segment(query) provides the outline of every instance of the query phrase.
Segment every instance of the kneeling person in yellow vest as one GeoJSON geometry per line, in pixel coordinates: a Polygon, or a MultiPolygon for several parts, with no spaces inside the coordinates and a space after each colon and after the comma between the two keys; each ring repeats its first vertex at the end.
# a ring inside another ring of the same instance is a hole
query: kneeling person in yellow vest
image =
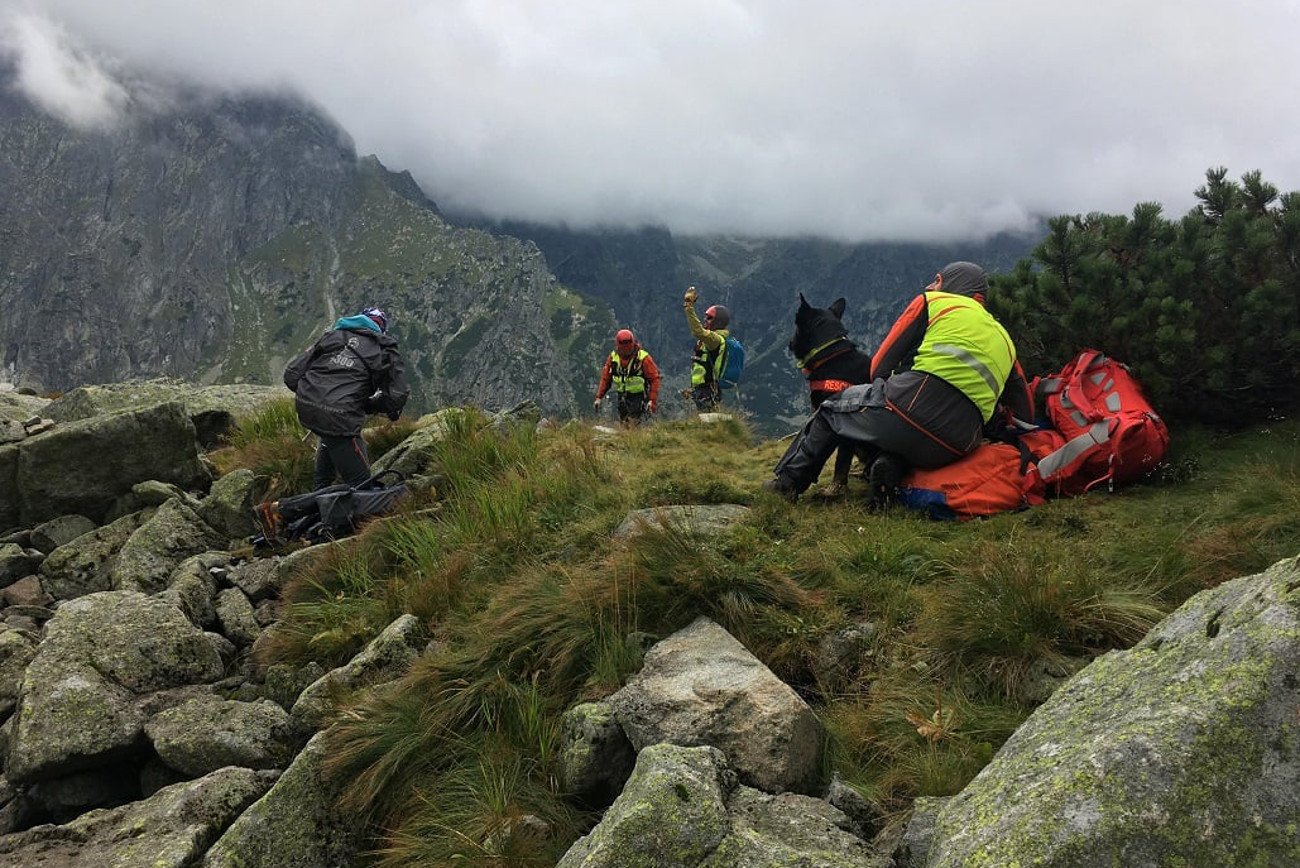
{"type": "Polygon", "coordinates": [[[692,398],[698,410],[707,412],[715,409],[722,399],[719,381],[727,363],[725,350],[730,318],[729,310],[724,305],[713,305],[706,309],[702,324],[694,308],[699,295],[694,286],[688,288],[684,296],[684,311],[688,326],[696,340],[692,358],[691,390],[685,394],[692,398]]]}
{"type": "Polygon", "coordinates": [[[648,352],[640,346],[631,330],[622,328],[615,336],[615,348],[604,363],[600,383],[595,397],[594,408],[599,412],[604,397],[612,386],[618,397],[618,410],[620,421],[626,424],[639,424],[647,409],[653,415],[657,410],[657,401],[661,378],[655,362],[648,352]]]}
{"type": "Polygon", "coordinates": [[[946,266],[896,321],[872,359],[871,382],[848,388],[820,405],[774,469],[774,478],[763,486],[793,500],[815,481],[827,459],[843,441],[868,444],[876,455],[869,463],[868,482],[874,499],[896,487],[907,466],[935,469],[970,453],[982,442],[984,427],[993,418],[999,406],[1020,420],[1033,420],[1033,401],[1009,334],[983,306],[989,288],[986,274],[977,264],[958,261],[946,266]]]}

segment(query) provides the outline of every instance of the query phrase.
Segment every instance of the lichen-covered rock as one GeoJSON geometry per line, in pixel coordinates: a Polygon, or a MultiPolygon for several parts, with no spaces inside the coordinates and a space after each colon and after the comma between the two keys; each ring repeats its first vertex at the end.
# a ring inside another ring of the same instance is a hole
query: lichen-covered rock
{"type": "Polygon", "coordinates": [[[156,715],[145,724],[145,731],[158,754],[167,765],[192,777],[200,776],[225,766],[237,766],[256,769],[283,768],[292,759],[294,746],[288,714],[272,701],[246,702],[220,699],[214,696],[192,700],[156,715]]]}
{"type": "Polygon", "coordinates": [[[279,593],[281,577],[278,561],[270,558],[258,558],[238,565],[230,569],[227,575],[228,580],[236,587],[243,591],[250,601],[255,604],[279,593]]]}
{"type": "Polygon", "coordinates": [[[281,588],[298,573],[309,570],[325,559],[336,556],[340,549],[355,542],[355,538],[345,538],[345,539],[313,545],[303,549],[299,549],[276,561],[276,574],[272,582],[275,588],[281,588]]]}
{"type": "Polygon", "coordinates": [[[40,561],[32,558],[21,546],[11,543],[0,544],[0,588],[4,588],[20,579],[32,574],[38,568],[40,561]]]}
{"type": "Polygon", "coordinates": [[[257,623],[252,606],[247,597],[238,588],[227,588],[218,592],[215,603],[216,619],[221,628],[220,632],[233,642],[237,647],[247,647],[253,644],[261,633],[261,628],[257,623]]]}
{"type": "Polygon", "coordinates": [[[6,613],[11,609],[20,609],[27,610],[37,608],[46,609],[54,603],[54,598],[43,590],[39,577],[34,575],[29,575],[17,581],[0,591],[0,600],[6,608],[6,613]]]}
{"type": "Polygon", "coordinates": [[[119,552],[111,573],[114,589],[156,593],[165,589],[172,573],[186,558],[212,550],[220,549],[229,542],[202,521],[191,508],[177,498],[165,503],[131,535],[119,552]]]}
{"type": "Polygon", "coordinates": [[[724,756],[714,748],[658,744],[642,750],[626,787],[591,833],[577,841],[560,860],[556,868],[695,868],[716,849],[730,830],[725,803],[729,783],[724,756]]]}
{"type": "Polygon", "coordinates": [[[824,797],[829,804],[847,816],[852,823],[852,830],[858,837],[869,839],[876,835],[884,825],[886,818],[882,810],[866,798],[856,789],[843,781],[836,772],[833,777],[824,797]]]}
{"type": "Polygon", "coordinates": [[[918,797],[913,803],[911,816],[904,830],[894,854],[897,868],[923,868],[928,864],[930,849],[933,843],[938,815],[950,797],[918,797]]]}
{"type": "Polygon", "coordinates": [[[419,619],[407,613],[395,620],[348,663],[329,672],[304,689],[292,708],[292,717],[301,724],[312,729],[321,727],[327,721],[332,705],[331,696],[396,679],[401,676],[416,658],[425,637],[419,619]]]}
{"type": "Polygon", "coordinates": [[[0,719],[4,719],[15,707],[24,674],[27,666],[35,656],[38,641],[27,631],[8,630],[0,633],[0,719]]]}
{"type": "Polygon", "coordinates": [[[131,380],[117,383],[83,386],[70,390],[49,404],[45,411],[52,419],[67,422],[112,412],[166,402],[180,402],[189,413],[199,441],[206,448],[215,447],[234,427],[237,417],[253,412],[268,402],[291,396],[283,387],[246,384],[229,384],[202,386],[170,378],[157,378],[146,380],[131,380]]]}
{"type": "Polygon", "coordinates": [[[662,742],[684,745],[710,745],[721,749],[743,782],[769,792],[793,791],[811,793],[819,790],[819,767],[823,735],[821,724],[806,703],[719,625],[703,617],[659,643],[647,653],[643,669],[607,701],[614,707],[620,724],[637,750],[662,742]]]}
{"type": "Polygon", "coordinates": [[[863,622],[835,630],[825,635],[819,643],[815,669],[818,680],[825,689],[833,691],[840,690],[858,671],[864,662],[872,653],[872,646],[879,629],[872,622],[863,622]]]}
{"type": "Polygon", "coordinates": [[[65,603],[46,626],[45,636],[24,675],[11,741],[7,771],[12,782],[23,783],[85,769],[135,752],[141,739],[145,715],[136,700],[138,695],[220,678],[222,665],[213,646],[174,606],[136,592],[102,592],[65,603]]]}
{"type": "Polygon", "coordinates": [[[1051,866],[1300,865],[1300,677],[1300,559],[1289,559],[1259,575],[1238,579],[1197,595],[1159,624],[1132,650],[1103,655],[1065,684],[1012,735],[988,766],[941,810],[926,866],[1039,865],[1051,866]]]}
{"type": "Polygon", "coordinates": [[[116,555],[132,534],[152,515],[152,511],[140,511],[123,516],[110,524],[83,535],[55,549],[42,563],[39,571],[45,589],[57,599],[68,600],[92,593],[112,590],[112,567],[116,555]]]}
{"type": "Polygon", "coordinates": [[[214,838],[270,787],[274,773],[238,768],[224,768],[201,779],[163,788],[148,799],[108,810],[94,811],[61,826],[39,826],[24,832],[0,837],[0,863],[55,868],[78,868],[82,866],[103,866],[107,868],[183,868],[194,865],[214,838]]]}
{"type": "Polygon", "coordinates": [[[228,562],[229,556],[222,552],[207,552],[186,559],[172,572],[167,582],[167,588],[155,596],[177,606],[194,625],[207,630],[217,622],[214,601],[217,591],[217,584],[210,571],[228,562]]]}
{"type": "Polygon", "coordinates": [[[778,868],[782,866],[798,866],[802,868],[892,868],[892,859],[879,853],[864,841],[850,832],[851,822],[844,814],[822,800],[790,793],[771,795],[743,786],[737,788],[728,801],[730,831],[714,852],[700,864],[699,868],[778,868]]]}
{"type": "Polygon", "coordinates": [[[685,505],[667,506],[638,510],[629,513],[613,534],[614,539],[625,539],[648,527],[670,527],[682,532],[707,537],[718,536],[746,518],[751,510],[747,507],[734,504],[715,504],[711,505],[685,505]]]}
{"type": "Polygon", "coordinates": [[[208,631],[203,634],[216,651],[221,661],[223,668],[227,668],[233,663],[240,650],[228,639],[219,633],[208,631]]]}
{"type": "Polygon", "coordinates": [[[201,864],[206,868],[347,868],[357,863],[364,832],[363,818],[354,812],[345,812],[336,808],[337,788],[323,774],[326,732],[312,739],[266,794],[240,815],[205,855],[201,864]]]}
{"type": "Polygon", "coordinates": [[[429,468],[436,445],[447,438],[451,425],[466,418],[468,411],[458,407],[451,407],[423,417],[418,421],[421,427],[374,462],[373,468],[376,473],[386,470],[395,470],[407,477],[423,474],[429,468]]]}
{"type": "Polygon", "coordinates": [[[165,403],[148,408],[109,414],[57,426],[53,431],[1,448],[17,452],[16,472],[11,486],[0,474],[0,514],[6,512],[4,502],[17,503],[20,520],[14,523],[29,527],[61,515],[80,514],[100,522],[119,495],[141,480],[156,479],[186,487],[207,480],[199,459],[193,424],[179,403],[165,403]]]}
{"type": "Polygon", "coordinates": [[[326,674],[322,667],[313,660],[300,666],[282,663],[269,666],[265,674],[264,696],[282,706],[286,711],[290,711],[301,694],[306,688],[326,674]]]}
{"type": "Polygon", "coordinates": [[[93,531],[97,525],[89,519],[80,515],[65,515],[44,522],[31,529],[31,543],[33,547],[47,555],[57,548],[70,542],[82,535],[93,531]]]}
{"type": "Polygon", "coordinates": [[[576,705],[566,712],[561,723],[561,785],[564,791],[593,807],[603,807],[611,803],[621,791],[635,764],[636,753],[618,722],[613,707],[604,701],[576,705]]]}
{"type": "Polygon", "coordinates": [[[255,474],[250,470],[240,468],[216,480],[208,496],[204,498],[198,512],[200,517],[210,526],[226,537],[238,539],[250,536],[257,532],[257,525],[252,513],[252,508],[257,498],[259,486],[255,474]]]}

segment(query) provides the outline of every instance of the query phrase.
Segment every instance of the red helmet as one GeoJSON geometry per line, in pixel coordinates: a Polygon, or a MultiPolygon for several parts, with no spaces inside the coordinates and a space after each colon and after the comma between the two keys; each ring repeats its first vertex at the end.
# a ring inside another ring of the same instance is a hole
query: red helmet
{"type": "Polygon", "coordinates": [[[706,324],[719,329],[728,327],[730,318],[729,311],[724,305],[714,305],[705,310],[705,316],[706,324]]]}
{"type": "Polygon", "coordinates": [[[620,329],[615,336],[616,349],[620,356],[626,357],[631,355],[636,345],[636,340],[632,331],[628,329],[620,329]]]}

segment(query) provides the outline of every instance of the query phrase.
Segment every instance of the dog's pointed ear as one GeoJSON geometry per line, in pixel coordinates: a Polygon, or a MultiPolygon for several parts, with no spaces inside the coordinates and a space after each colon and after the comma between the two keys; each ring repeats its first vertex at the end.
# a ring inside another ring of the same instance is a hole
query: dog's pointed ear
{"type": "Polygon", "coordinates": [[[846,305],[846,298],[841,297],[832,303],[829,309],[837,318],[842,318],[846,305]]]}
{"type": "Polygon", "coordinates": [[[799,295],[800,303],[800,310],[806,309],[811,307],[806,300],[802,292],[801,291],[799,295]]]}

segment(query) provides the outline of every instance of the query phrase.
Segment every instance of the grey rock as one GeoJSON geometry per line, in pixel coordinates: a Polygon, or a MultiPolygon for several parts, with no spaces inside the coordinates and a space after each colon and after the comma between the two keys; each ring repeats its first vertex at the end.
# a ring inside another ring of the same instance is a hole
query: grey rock
{"type": "Polygon", "coordinates": [[[1280,562],[1262,574],[1238,579],[1194,596],[1130,650],[1101,656],[1056,691],[1006,742],[988,766],[940,811],[927,865],[1030,864],[1059,866],[1292,864],[1300,853],[1300,727],[1295,726],[1300,688],[1300,558],[1280,562]]]}
{"type": "Polygon", "coordinates": [[[743,786],[737,788],[728,801],[730,832],[709,857],[700,863],[700,868],[778,868],[782,866],[798,866],[802,868],[893,868],[893,861],[850,832],[851,823],[845,815],[822,800],[791,793],[771,795],[743,786]]]}
{"type": "Polygon", "coordinates": [[[102,592],[65,603],[46,626],[45,637],[26,671],[18,704],[7,769],[11,782],[24,783],[90,768],[134,752],[141,737],[145,717],[136,700],[137,695],[219,678],[222,668],[216,650],[175,607],[135,592],[102,592]]]}
{"type": "Polygon", "coordinates": [[[681,532],[708,537],[718,536],[746,518],[750,511],[748,507],[734,504],[717,504],[713,505],[688,505],[668,506],[637,510],[629,513],[613,534],[613,539],[626,539],[649,527],[671,527],[681,532]]]}
{"type": "Polygon", "coordinates": [[[289,394],[283,387],[243,384],[201,386],[176,379],[157,378],[78,387],[66,392],[47,406],[46,413],[58,421],[73,421],[107,413],[170,402],[182,403],[189,414],[199,441],[206,448],[214,448],[232,430],[238,417],[251,413],[269,402],[283,398],[289,394]]]}
{"type": "Polygon", "coordinates": [[[726,762],[721,753],[713,748],[658,744],[642,750],[627,785],[592,832],[577,841],[559,861],[557,868],[697,868],[718,846],[731,830],[724,801],[730,782],[725,774],[726,762]]]}
{"type": "Polygon", "coordinates": [[[609,699],[625,732],[637,750],[662,742],[684,745],[707,744],[721,749],[743,782],[769,792],[819,792],[819,767],[823,736],[821,724],[804,701],[719,625],[703,617],[659,643],[646,656],[643,669],[609,699]]]}
{"type": "Polygon", "coordinates": [[[951,797],[917,797],[912,806],[912,812],[894,854],[897,868],[925,868],[929,863],[929,855],[936,831],[936,823],[940,812],[951,797]]]}
{"type": "Polygon", "coordinates": [[[591,807],[603,807],[611,803],[621,791],[635,764],[636,753],[618,722],[613,707],[604,701],[577,705],[567,711],[561,720],[561,738],[560,779],[563,790],[591,807]]]}
{"type": "Polygon", "coordinates": [[[23,548],[15,543],[0,544],[0,588],[4,588],[18,580],[35,572],[40,562],[31,558],[23,548]]]}
{"type": "Polygon", "coordinates": [[[0,444],[16,443],[25,439],[28,435],[26,430],[21,422],[14,420],[0,418],[0,444]]]}
{"type": "Polygon", "coordinates": [[[40,624],[34,619],[29,617],[16,615],[7,615],[0,611],[0,616],[3,616],[3,624],[5,629],[9,631],[14,631],[27,632],[35,634],[40,631],[40,624]]]}
{"type": "Polygon", "coordinates": [[[0,863],[48,868],[80,868],[84,866],[110,866],[124,868],[186,868],[195,864],[209,845],[243,810],[271,787],[272,773],[226,767],[202,779],[168,786],[144,801],[86,814],[62,826],[42,826],[0,838],[0,863]]]}
{"type": "Polygon", "coordinates": [[[280,620],[283,606],[279,600],[265,599],[254,606],[254,617],[257,624],[264,628],[280,620]]]}
{"type": "Polygon", "coordinates": [[[310,570],[326,559],[336,554],[340,548],[349,545],[355,540],[345,539],[332,542],[322,543],[294,551],[276,562],[276,574],[272,582],[276,589],[282,588],[296,576],[310,570]]]}
{"type": "Polygon", "coordinates": [[[6,718],[16,705],[24,674],[28,665],[34,659],[38,643],[36,638],[26,631],[8,630],[0,633],[0,719],[6,718]]]}
{"type": "Polygon", "coordinates": [[[432,469],[430,463],[435,456],[436,446],[447,438],[452,425],[468,418],[465,408],[451,407],[423,417],[418,421],[421,427],[374,462],[374,471],[395,470],[408,477],[419,475],[432,469]]]}
{"type": "Polygon", "coordinates": [[[348,868],[356,864],[364,839],[364,819],[354,812],[344,812],[335,807],[338,790],[323,774],[326,732],[312,739],[266,794],[240,815],[205,855],[201,864],[206,868],[348,868]]]}
{"type": "Polygon", "coordinates": [[[206,632],[202,635],[207,639],[219,656],[223,669],[229,668],[236,658],[239,652],[237,647],[227,637],[215,632],[206,632]]]}
{"type": "Polygon", "coordinates": [[[114,589],[156,593],[165,589],[172,573],[186,558],[223,547],[227,541],[204,523],[192,509],[179,499],[171,499],[165,503],[133,533],[122,547],[111,570],[114,589]]]}
{"type": "Polygon", "coordinates": [[[191,421],[179,404],[167,403],[144,409],[103,415],[59,426],[55,431],[0,448],[0,453],[12,452],[16,457],[11,484],[4,477],[6,460],[0,456],[0,527],[6,524],[4,516],[16,508],[21,520],[12,523],[30,527],[61,515],[80,514],[99,522],[118,497],[140,480],[158,479],[185,487],[205,479],[191,421]]]}
{"type": "Polygon", "coordinates": [[[152,515],[152,511],[142,511],[129,514],[55,549],[41,565],[40,572],[44,589],[58,599],[66,600],[101,591],[113,590],[112,569],[117,554],[132,534],[152,515]]]}
{"type": "Polygon", "coordinates": [[[203,501],[197,513],[210,526],[226,537],[237,539],[248,537],[257,532],[257,523],[253,517],[252,510],[262,487],[251,470],[238,469],[216,480],[208,496],[203,501]]]}
{"type": "Polygon", "coordinates": [[[1045,701],[1073,675],[1087,666],[1089,660],[1083,658],[1061,657],[1050,658],[1044,657],[1034,661],[1026,675],[1022,696],[1027,701],[1040,703],[1045,701]]]}
{"type": "Polygon", "coordinates": [[[83,515],[64,515],[42,523],[33,528],[31,532],[31,545],[47,556],[60,546],[64,545],[87,533],[94,531],[96,527],[95,523],[83,515]]]}
{"type": "Polygon", "coordinates": [[[236,766],[255,769],[284,768],[292,758],[295,746],[287,712],[272,701],[246,702],[219,699],[215,696],[192,700],[156,715],[145,724],[145,731],[161,759],[169,766],[192,777],[198,777],[225,766],[236,766]]]}
{"type": "Polygon", "coordinates": [[[282,577],[277,560],[269,558],[251,560],[230,569],[227,575],[228,581],[245,593],[249,600],[255,604],[279,593],[282,577]]]}
{"type": "Polygon", "coordinates": [[[265,676],[264,694],[269,699],[277,703],[287,711],[292,709],[303,690],[326,674],[324,669],[314,660],[300,666],[295,666],[288,664],[274,664],[268,667],[265,676]]]}
{"type": "Polygon", "coordinates": [[[852,824],[851,830],[859,837],[869,839],[876,835],[882,828],[886,819],[882,810],[866,798],[856,789],[843,781],[838,774],[834,774],[825,794],[825,801],[848,817],[852,824]]]}
{"type": "Polygon", "coordinates": [[[209,629],[217,622],[214,601],[217,591],[217,586],[211,572],[213,568],[229,561],[228,555],[221,552],[206,552],[186,559],[172,572],[167,581],[167,589],[155,595],[177,606],[193,624],[203,629],[209,629]]]}
{"type": "Polygon", "coordinates": [[[332,697],[399,678],[419,654],[425,638],[422,626],[415,616],[406,614],[395,620],[348,663],[329,672],[304,689],[292,709],[294,720],[311,729],[320,728],[328,718],[333,705],[332,697]]]}
{"type": "Polygon", "coordinates": [[[30,529],[15,529],[0,535],[0,545],[5,544],[14,544],[25,549],[31,547],[31,533],[30,529]]]}
{"type": "Polygon", "coordinates": [[[151,479],[135,483],[130,490],[130,494],[138,505],[136,509],[152,506],[156,507],[161,506],[171,500],[178,500],[195,511],[201,503],[177,484],[151,479]]]}
{"type": "Polygon", "coordinates": [[[862,622],[830,632],[819,642],[816,664],[816,674],[823,687],[832,691],[840,690],[858,671],[863,661],[873,654],[873,644],[878,631],[876,625],[870,622],[862,622]]]}
{"type": "Polygon", "coordinates": [[[262,631],[255,618],[253,609],[247,597],[238,588],[227,588],[217,594],[215,605],[216,617],[222,633],[238,647],[248,647],[254,643],[262,631]]]}

